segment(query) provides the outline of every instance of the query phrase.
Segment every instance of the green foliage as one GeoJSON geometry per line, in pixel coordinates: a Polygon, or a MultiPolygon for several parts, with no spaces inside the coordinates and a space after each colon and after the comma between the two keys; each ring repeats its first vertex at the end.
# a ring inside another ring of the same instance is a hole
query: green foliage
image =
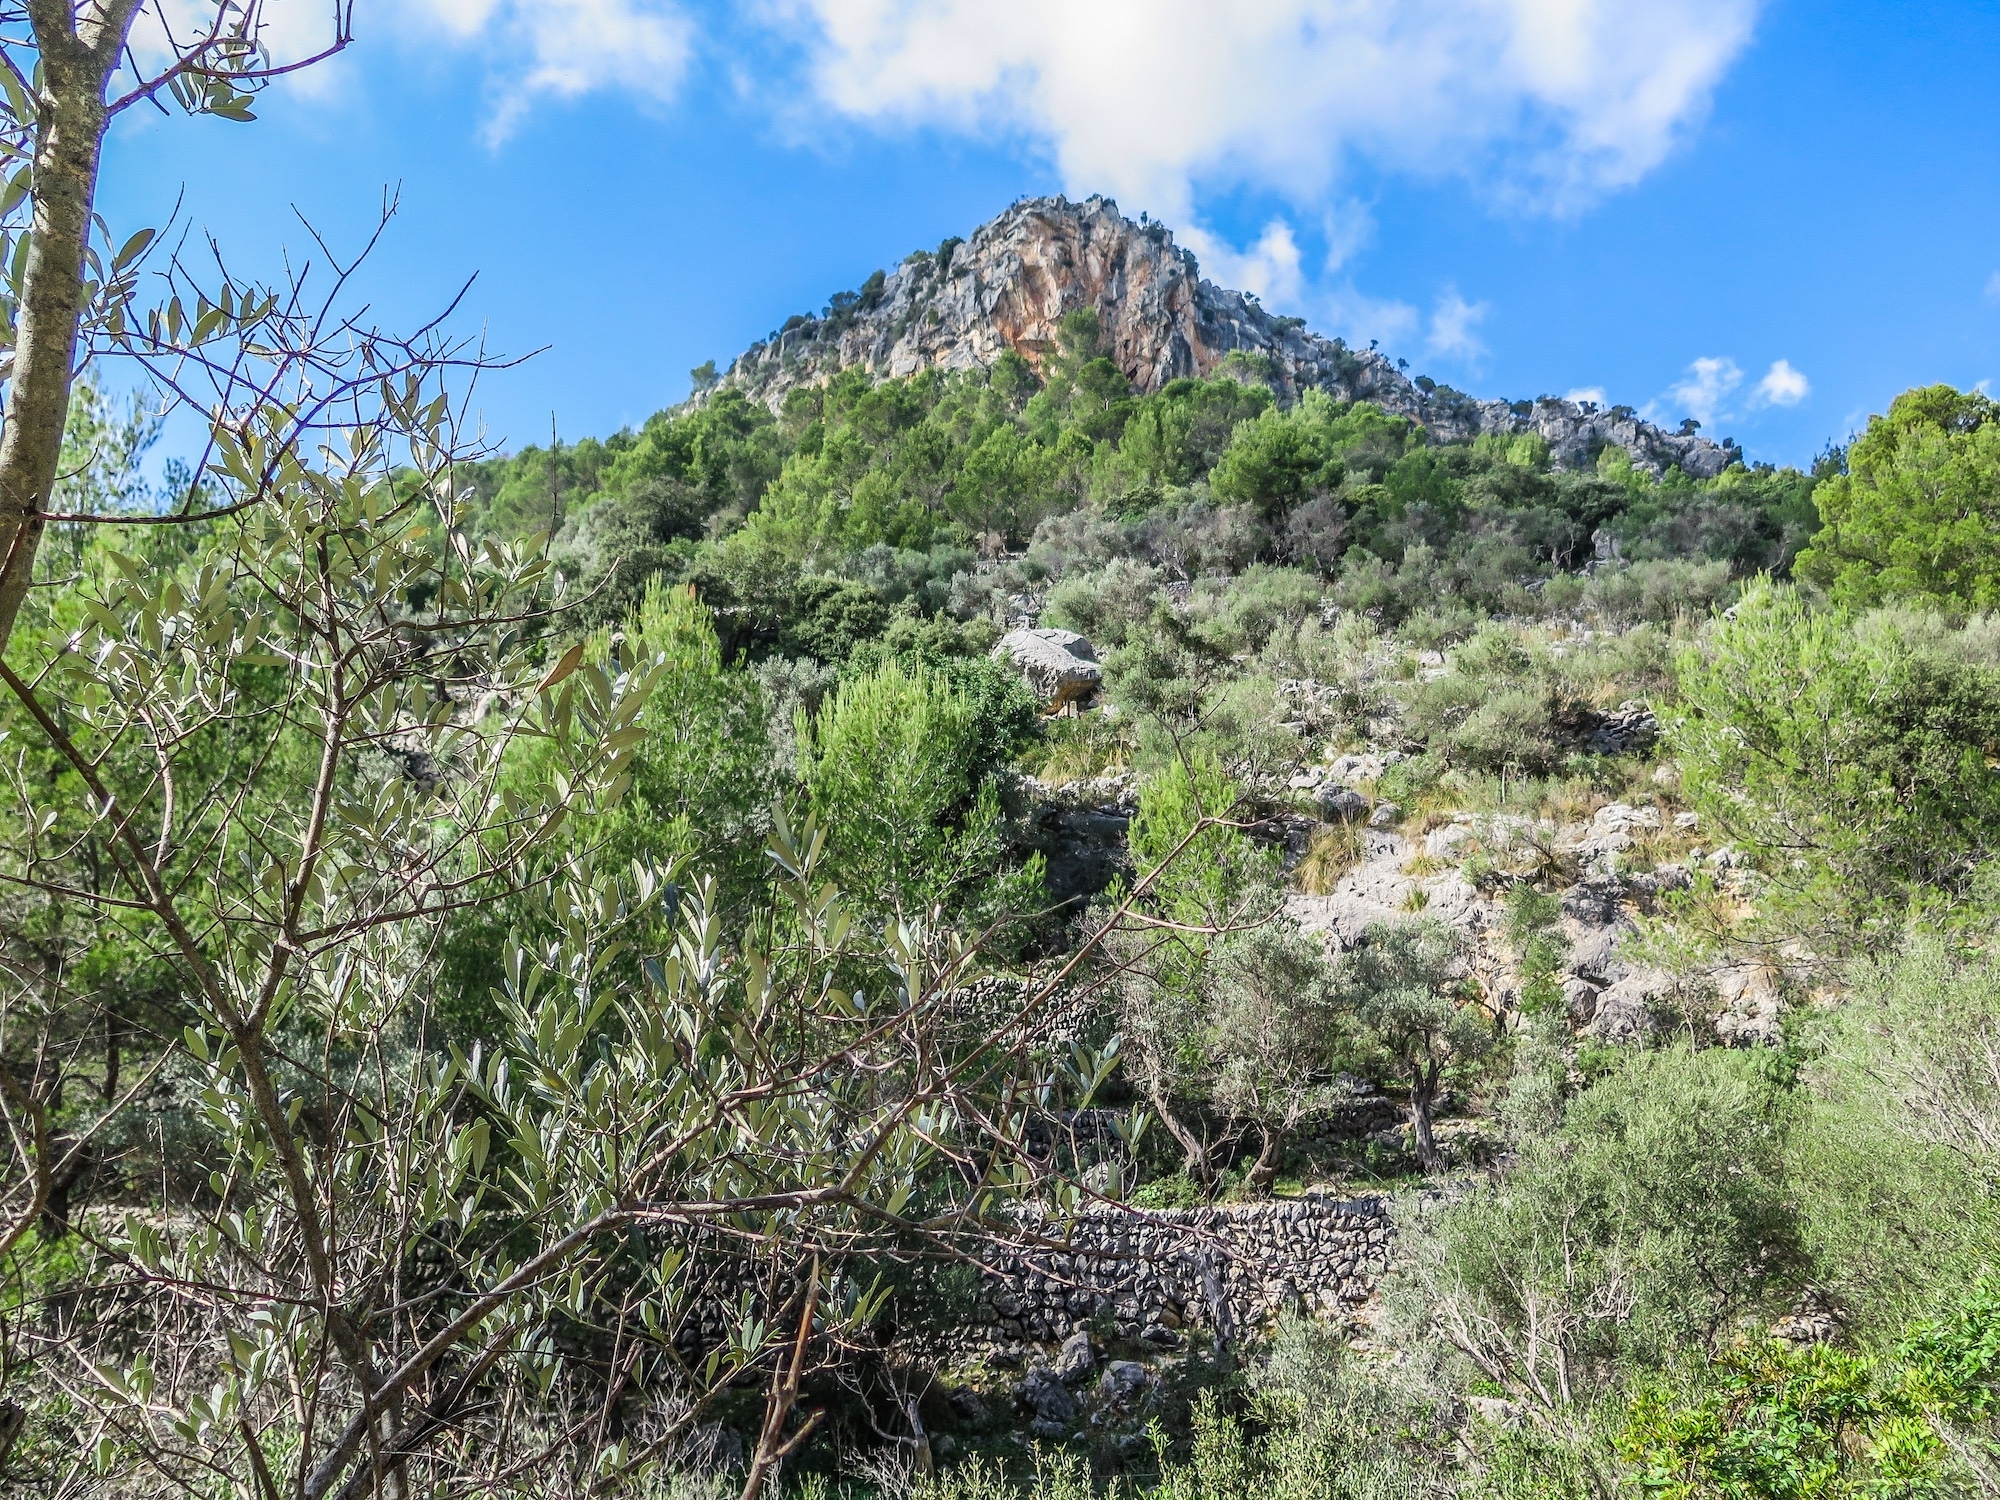
{"type": "Polygon", "coordinates": [[[1708,1369],[1706,1387],[1686,1405],[1657,1388],[1644,1389],[1635,1400],[1620,1446],[1644,1490],[1670,1500],[1811,1500],[1849,1492],[1850,1451],[1880,1413],[1872,1394],[1869,1363],[1859,1357],[1819,1345],[1797,1352],[1780,1343],[1730,1350],[1708,1369]]]}
{"type": "Polygon", "coordinates": [[[1664,1369],[1685,1349],[1717,1349],[1740,1318],[1770,1307],[1794,1287],[1802,1265],[1800,1235],[1785,1169],[1785,1142],[1794,1107],[1767,1084],[1751,1059],[1726,1051],[1640,1053],[1571,1101],[1559,1132],[1524,1146],[1519,1163],[1506,1177],[1429,1216],[1413,1206],[1396,1296],[1407,1318],[1432,1328],[1496,1388],[1556,1421],[1633,1371],[1664,1369]]]}
{"type": "MultiPolygon", "coordinates": [[[[531,923],[521,894],[563,861],[587,857],[615,870],[638,864],[663,868],[691,860],[717,880],[718,904],[739,911],[760,890],[767,865],[761,850],[774,788],[764,707],[755,677],[725,665],[708,612],[685,587],[663,587],[656,579],[618,637],[600,630],[585,647],[584,660],[601,669],[646,671],[655,687],[635,722],[623,731],[629,747],[626,789],[616,803],[588,820],[574,820],[554,833],[531,870],[522,872],[510,897],[468,909],[449,924],[441,948],[441,1015],[454,1034],[469,1037],[491,1031],[491,995],[500,980],[500,960],[508,934],[531,923]]],[[[553,795],[563,774],[567,748],[552,738],[521,738],[511,745],[500,777],[501,796],[525,803],[553,795]]]]}
{"type": "MultiPolygon", "coordinates": [[[[1286,562],[1338,580],[1341,603],[1390,620],[1441,609],[1516,614],[1575,608],[1619,624],[1726,604],[1735,580],[1761,570],[1782,572],[1815,526],[1810,477],[1793,470],[1735,468],[1699,484],[1674,470],[1656,482],[1624,461],[1613,476],[1550,470],[1546,447],[1534,435],[1433,447],[1409,422],[1310,390],[1287,409],[1240,362],[1140,397],[1100,349],[1088,310],[1071,315],[1039,377],[1012,353],[985,372],[929,373],[873,383],[859,368],[787,394],[779,417],[724,387],[629,432],[475,465],[479,528],[498,535],[554,534],[557,559],[587,585],[593,620],[610,620],[637,602],[650,575],[738,579],[748,571],[859,577],[857,558],[875,548],[901,558],[957,549],[970,582],[979,572],[963,548],[1028,545],[1021,571],[1046,578],[1082,571],[1068,541],[1089,532],[1090,568],[1122,556],[1182,578],[1286,562]],[[1578,576],[1600,530],[1617,539],[1630,563],[1578,576]]],[[[761,631],[755,650],[790,650],[780,625],[761,631]]],[[[949,576],[935,581],[923,607],[939,608],[949,576]]],[[[724,609],[750,602],[756,589],[712,601],[724,609]]]]}
{"type": "Polygon", "coordinates": [[[1440,763],[1484,773],[1541,776],[1557,769],[1580,741],[1586,706],[1547,653],[1531,649],[1507,626],[1486,625],[1455,652],[1450,672],[1423,685],[1412,698],[1405,722],[1411,737],[1422,739],[1440,763]]]}
{"type": "Polygon", "coordinates": [[[1815,1344],[1800,1349],[1774,1341],[1734,1346],[1679,1385],[1651,1382],[1634,1398],[1619,1445],[1641,1488],[1666,1500],[1803,1500],[1866,1494],[1917,1500],[1990,1487],[2000,1455],[1992,1423],[2000,1382],[2000,1282],[1981,1276],[1943,1318],[1914,1324],[1892,1353],[1872,1355],[1815,1344]]]}
{"type": "Polygon", "coordinates": [[[1960,892],[2000,832],[2000,786],[1988,768],[2000,745],[2000,676],[1984,665],[1940,649],[1895,617],[1816,613],[1790,588],[1763,586],[1750,593],[1736,614],[1679,657],[1680,707],[1670,716],[1668,734],[1687,798],[1713,826],[1757,854],[1774,890],[1792,903],[1796,917],[1825,929],[1960,892]]]}
{"type": "Polygon", "coordinates": [[[1433,1113],[1440,1088],[1449,1079],[1463,1080],[1492,1050],[1497,1041],[1493,1020],[1477,1003],[1466,980],[1463,935],[1440,921],[1427,919],[1399,924],[1376,923],[1365,930],[1361,944],[1347,959],[1340,974],[1341,995],[1374,1045],[1409,1085],[1411,1122],[1418,1159],[1427,1170],[1438,1165],[1441,1159],[1433,1137],[1433,1113]]]}
{"type": "Polygon", "coordinates": [[[1242,791],[1213,759],[1196,757],[1171,763],[1142,786],[1137,812],[1129,829],[1129,845],[1137,876],[1147,883],[1147,903],[1171,920],[1193,923],[1220,922],[1269,865],[1234,822],[1241,812],[1242,791]]]}
{"type": "Polygon", "coordinates": [[[1852,972],[1850,1002],[1814,1032],[1815,1052],[1804,1073],[1814,1104],[1789,1141],[1790,1169],[1821,1285],[1837,1290],[1853,1327],[1877,1337],[1936,1310],[1940,1293],[1968,1283],[2000,1247],[2000,1078],[1992,1063],[2000,1054],[2000,967],[1988,950],[1965,948],[1934,933],[1915,933],[1896,948],[1859,963],[1852,972]]]}
{"type": "Polygon", "coordinates": [[[1130,834],[1138,910],[1162,925],[1151,931],[1121,935],[1112,945],[1120,964],[1119,1011],[1131,1069],[1185,1155],[1189,1175],[1212,1179],[1210,1123],[1228,1135],[1252,1127],[1261,1141],[1251,1176],[1253,1188],[1270,1188],[1285,1140],[1343,1054],[1344,1035],[1325,963],[1315,947],[1274,914],[1279,899],[1274,858],[1231,823],[1241,814],[1242,792],[1211,757],[1175,759],[1144,784],[1130,834]]]}
{"type": "Polygon", "coordinates": [[[1510,887],[1506,899],[1506,935],[1516,952],[1521,989],[1518,1005],[1523,1012],[1534,1015],[1560,1006],[1562,994],[1560,979],[1569,947],[1560,930],[1561,906],[1558,899],[1524,882],[1510,887]]]}
{"type": "MultiPolygon", "coordinates": [[[[799,773],[809,808],[829,836],[831,868],[866,908],[917,918],[939,901],[961,905],[996,866],[1004,847],[997,789],[989,776],[996,736],[1005,731],[974,695],[934,668],[891,661],[840,684],[816,715],[798,720],[799,773]]],[[[1018,881],[1024,906],[1041,879],[1039,867],[1030,867],[1018,881]]]]}
{"type": "Polygon", "coordinates": [[[1899,597],[1930,607],[1960,612],[1991,609],[2000,604],[2000,423],[1994,422],[1994,403],[1982,394],[1934,384],[1898,395],[1886,416],[1871,416],[1867,429],[1847,450],[1845,472],[1826,477],[1813,493],[1825,525],[1798,561],[1798,575],[1825,588],[1840,605],[1860,609],[1899,597]]]}

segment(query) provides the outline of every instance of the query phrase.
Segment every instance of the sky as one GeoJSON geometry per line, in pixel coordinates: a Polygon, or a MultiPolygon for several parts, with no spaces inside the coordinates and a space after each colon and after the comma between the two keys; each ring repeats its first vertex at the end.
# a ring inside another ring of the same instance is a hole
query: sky
{"type": "MultiPolygon", "coordinates": [[[[1805,465],[1912,384],[2000,380],[2000,3],[1822,0],[737,0],[355,0],[354,42],[339,58],[273,85],[250,124],[133,110],[113,128],[99,201],[114,237],[168,221],[215,238],[237,265],[266,275],[308,253],[307,220],[336,247],[359,247],[389,194],[399,211],[358,282],[385,326],[415,326],[471,283],[455,325],[523,363],[485,376],[476,397],[489,441],[505,447],[611,433],[685,397],[693,366],[728,359],[797,313],[1032,194],[1101,192],[1169,223],[1212,278],[1351,341],[1376,340],[1419,372],[1484,397],[1577,394],[1740,441],[1752,459],[1805,465]]],[[[331,0],[265,0],[279,60],[315,47],[331,0]]]]}

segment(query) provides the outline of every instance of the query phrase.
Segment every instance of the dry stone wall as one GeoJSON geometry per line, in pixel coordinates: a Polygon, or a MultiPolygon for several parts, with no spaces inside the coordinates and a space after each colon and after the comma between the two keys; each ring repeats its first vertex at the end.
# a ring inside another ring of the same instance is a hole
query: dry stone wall
{"type": "Polygon", "coordinates": [[[1153,1211],[1096,1209],[1072,1219],[1062,1248],[1021,1250],[990,1260],[980,1313],[999,1338],[1029,1342],[1058,1342],[1086,1324],[1110,1324],[1120,1338],[1173,1348],[1189,1328],[1201,1327],[1232,1337],[1291,1308],[1331,1317],[1365,1302],[1388,1264],[1391,1224],[1387,1199],[1372,1195],[1342,1200],[1314,1197],[1251,1205],[1153,1211]]]}

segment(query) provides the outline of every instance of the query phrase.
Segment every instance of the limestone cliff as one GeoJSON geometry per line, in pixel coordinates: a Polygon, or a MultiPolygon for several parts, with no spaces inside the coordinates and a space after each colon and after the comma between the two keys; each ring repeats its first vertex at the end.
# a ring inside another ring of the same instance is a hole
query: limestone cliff
{"type": "Polygon", "coordinates": [[[1697,477],[1711,477],[1741,455],[1700,436],[1666,432],[1619,407],[1606,411],[1548,396],[1532,402],[1483,401],[1403,373],[1388,355],[1310,333],[1300,319],[1271,315],[1252,297],[1202,279],[1195,259],[1161,223],[1135,224],[1103,196],[1077,203],[1055,197],[1021,200],[960,243],[911,256],[898,268],[841,297],[820,317],[800,317],[738,357],[720,381],[774,406],[795,386],[823,381],[841,370],[860,365],[879,377],[906,375],[928,368],[983,369],[1011,348],[1036,366],[1055,350],[1059,320],[1078,307],[1099,313],[1103,350],[1147,393],[1178,377],[1206,375],[1232,354],[1248,355],[1283,402],[1314,386],[1344,400],[1364,399],[1422,424],[1440,442],[1482,435],[1540,433],[1560,466],[1583,467],[1607,442],[1625,447],[1637,466],[1657,474],[1672,464],[1697,477]]]}

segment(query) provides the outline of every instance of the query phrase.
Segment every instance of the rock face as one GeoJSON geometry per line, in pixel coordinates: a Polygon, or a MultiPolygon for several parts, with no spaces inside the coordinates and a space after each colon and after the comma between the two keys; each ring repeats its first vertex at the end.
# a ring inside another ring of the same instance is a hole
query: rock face
{"type": "Polygon", "coordinates": [[[1084,637],[1059,628],[1012,630],[993,646],[992,656],[1012,662],[1047,712],[1052,712],[1073,701],[1087,699],[1103,678],[1092,648],[1084,637]]]}
{"type": "Polygon", "coordinates": [[[1742,455],[1733,445],[1662,430],[1621,407],[1606,410],[1550,396],[1524,401],[1478,400],[1422,377],[1413,380],[1386,354],[1310,333],[1301,319],[1271,315],[1254,297],[1204,280],[1192,253],[1177,246],[1165,225],[1127,220],[1111,199],[1093,196],[1078,204],[1061,197],[1022,200],[941,254],[920,252],[858,294],[845,294],[821,317],[802,316],[737,358],[720,381],[776,408],[793,387],[819,383],[848,368],[863,367],[877,378],[989,367],[1010,349],[1038,368],[1055,351],[1062,317],[1080,308],[1095,309],[1100,319],[1101,349],[1146,393],[1176,378],[1207,375],[1233,356],[1244,378],[1266,382],[1284,404],[1315,387],[1341,400],[1365,400],[1421,424],[1439,442],[1534,433],[1546,440],[1559,467],[1588,467],[1607,443],[1625,447],[1637,468],[1657,475],[1673,464],[1696,478],[1712,477],[1742,455]]]}

